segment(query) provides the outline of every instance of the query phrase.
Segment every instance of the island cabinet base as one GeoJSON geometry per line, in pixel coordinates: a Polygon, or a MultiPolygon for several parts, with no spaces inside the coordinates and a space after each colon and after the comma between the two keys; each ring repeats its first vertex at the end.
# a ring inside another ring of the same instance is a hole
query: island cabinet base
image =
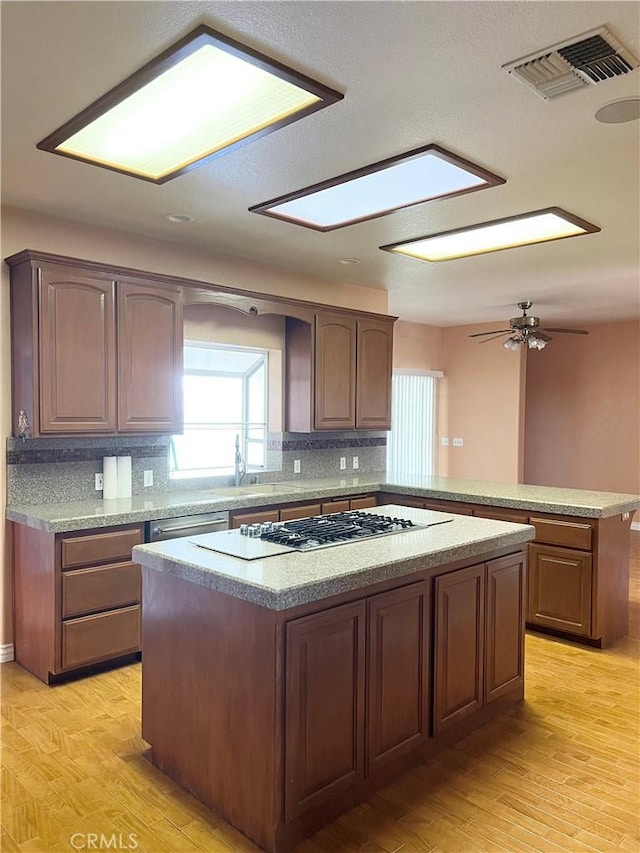
{"type": "Polygon", "coordinates": [[[525,553],[504,550],[422,571],[284,611],[272,610],[162,572],[144,568],[143,634],[142,736],[150,745],[152,762],[265,850],[275,853],[287,850],[416,763],[420,763],[523,698],[525,553]]]}

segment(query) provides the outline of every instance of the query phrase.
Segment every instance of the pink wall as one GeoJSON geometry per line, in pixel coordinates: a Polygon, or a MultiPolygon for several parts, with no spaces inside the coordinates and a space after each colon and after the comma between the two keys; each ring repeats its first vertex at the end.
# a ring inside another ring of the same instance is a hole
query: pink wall
{"type": "Polygon", "coordinates": [[[441,434],[449,437],[449,447],[440,449],[440,474],[456,478],[490,480],[513,483],[522,482],[523,455],[522,433],[524,394],[524,352],[510,352],[505,350],[499,340],[482,344],[476,339],[469,338],[470,334],[495,328],[495,323],[477,326],[450,327],[442,329],[442,347],[445,376],[442,381],[441,400],[441,434]],[[453,437],[461,437],[464,442],[463,447],[453,447],[453,437]]]}
{"type": "Polygon", "coordinates": [[[621,322],[589,326],[589,337],[558,334],[546,349],[532,354],[527,363],[527,399],[525,433],[525,482],[530,483],[627,493],[640,493],[640,324],[636,322],[621,322]]]}
{"type": "Polygon", "coordinates": [[[442,370],[442,329],[438,327],[419,324],[398,320],[394,326],[393,367],[400,369],[433,370],[442,370]]]}

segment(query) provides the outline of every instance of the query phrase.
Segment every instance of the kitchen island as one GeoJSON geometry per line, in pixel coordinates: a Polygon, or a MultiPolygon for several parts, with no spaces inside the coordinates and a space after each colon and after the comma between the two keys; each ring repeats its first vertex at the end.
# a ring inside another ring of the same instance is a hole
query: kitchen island
{"type": "Polygon", "coordinates": [[[151,745],[151,761],[267,851],[286,850],[401,772],[524,698],[524,606],[526,543],[535,535],[531,526],[387,505],[369,511],[375,515],[400,516],[419,526],[385,536],[317,550],[244,560],[201,547],[207,536],[134,547],[133,556],[143,567],[143,652],[142,735],[151,745]]]}

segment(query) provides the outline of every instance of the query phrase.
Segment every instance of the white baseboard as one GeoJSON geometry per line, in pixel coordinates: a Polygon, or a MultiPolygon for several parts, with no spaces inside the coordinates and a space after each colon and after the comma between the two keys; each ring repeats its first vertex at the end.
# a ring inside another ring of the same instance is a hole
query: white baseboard
{"type": "Polygon", "coordinates": [[[635,521],[631,523],[631,529],[633,530],[640,531],[640,521],[635,521]]]}
{"type": "Polygon", "coordinates": [[[0,663],[9,662],[14,661],[14,647],[12,643],[8,644],[0,645],[0,663]]]}

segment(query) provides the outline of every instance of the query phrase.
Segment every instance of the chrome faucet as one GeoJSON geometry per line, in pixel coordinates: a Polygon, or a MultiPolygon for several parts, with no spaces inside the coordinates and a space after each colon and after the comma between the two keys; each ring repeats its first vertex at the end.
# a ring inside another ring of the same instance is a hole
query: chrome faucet
{"type": "Polygon", "coordinates": [[[240,446],[239,435],[236,433],[235,447],[234,483],[236,487],[240,486],[242,479],[246,473],[246,464],[240,452],[240,446]]]}

